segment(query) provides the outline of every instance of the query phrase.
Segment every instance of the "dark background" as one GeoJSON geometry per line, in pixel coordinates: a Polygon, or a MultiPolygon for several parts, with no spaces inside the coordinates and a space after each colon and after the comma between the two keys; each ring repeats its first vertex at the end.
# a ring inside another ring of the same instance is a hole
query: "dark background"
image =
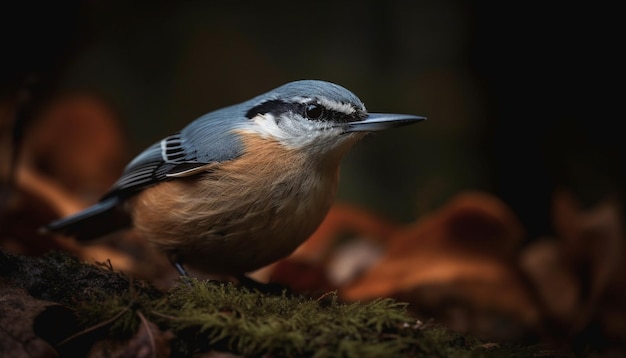
{"type": "MultiPolygon", "coordinates": [[[[14,98],[17,89],[31,82],[32,107],[55,92],[71,89],[97,90],[119,111],[130,141],[129,159],[148,145],[210,110],[239,102],[294,79],[322,79],[340,84],[355,92],[372,112],[403,112],[427,116],[429,120],[418,125],[373,135],[357,146],[344,161],[339,200],[363,205],[384,215],[408,222],[438,207],[463,190],[476,189],[495,193],[514,209],[528,230],[529,239],[550,232],[550,200],[555,187],[568,187],[588,206],[608,195],[622,199],[626,150],[621,129],[623,92],[617,56],[623,46],[616,9],[585,5],[495,5],[477,1],[368,1],[270,2],[148,1],[93,1],[42,2],[38,1],[4,2],[0,9],[1,52],[0,83],[3,98],[14,98]]],[[[23,124],[17,123],[17,138],[23,124]]],[[[28,122],[26,114],[19,121],[28,122]]]]}

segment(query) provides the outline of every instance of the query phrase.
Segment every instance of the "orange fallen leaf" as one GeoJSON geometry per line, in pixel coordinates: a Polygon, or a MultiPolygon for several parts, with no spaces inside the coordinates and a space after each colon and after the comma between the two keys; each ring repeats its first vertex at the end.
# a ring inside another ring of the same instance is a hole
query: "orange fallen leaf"
{"type": "Polygon", "coordinates": [[[516,255],[523,236],[523,228],[513,213],[501,202],[491,195],[479,193],[466,193],[460,195],[443,208],[408,227],[395,233],[389,240],[385,256],[356,282],[340,289],[340,297],[351,301],[372,299],[378,297],[401,297],[414,304],[416,310],[428,309],[427,305],[438,305],[442,301],[460,300],[477,310],[499,312],[505,315],[514,317],[527,327],[538,322],[538,313],[532,297],[517,268],[516,255]]]}

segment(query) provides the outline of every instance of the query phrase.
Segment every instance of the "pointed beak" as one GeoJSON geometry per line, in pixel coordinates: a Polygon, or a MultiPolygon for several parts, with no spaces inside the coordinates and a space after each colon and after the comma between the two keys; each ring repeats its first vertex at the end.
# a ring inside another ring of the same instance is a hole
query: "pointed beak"
{"type": "Polygon", "coordinates": [[[370,113],[364,120],[352,122],[349,123],[345,131],[349,133],[353,132],[378,131],[403,126],[415,123],[425,120],[427,118],[425,117],[403,114],[370,113]]]}

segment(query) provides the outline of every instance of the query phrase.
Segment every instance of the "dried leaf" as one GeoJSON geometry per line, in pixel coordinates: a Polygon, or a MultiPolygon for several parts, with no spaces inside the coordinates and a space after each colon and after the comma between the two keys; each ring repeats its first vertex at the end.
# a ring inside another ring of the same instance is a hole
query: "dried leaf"
{"type": "MultiPolygon", "coordinates": [[[[574,275],[578,283],[577,302],[576,307],[571,307],[571,297],[568,301],[569,309],[555,312],[555,308],[563,304],[563,296],[558,292],[548,293],[553,290],[548,284],[556,285],[555,278],[543,284],[537,283],[537,288],[549,313],[555,315],[561,325],[568,326],[568,334],[578,334],[593,322],[602,326],[607,336],[626,338],[626,327],[623,323],[626,319],[626,312],[623,308],[623,303],[626,296],[626,250],[622,207],[615,198],[608,198],[592,208],[584,209],[572,194],[564,190],[560,190],[555,193],[553,200],[553,220],[558,239],[559,251],[562,263],[561,271],[574,275]]],[[[566,290],[565,294],[572,294],[566,290]]]]}
{"type": "Polygon", "coordinates": [[[93,202],[103,194],[117,178],[123,167],[125,159],[125,144],[117,114],[102,98],[94,94],[81,92],[63,94],[52,99],[38,114],[25,135],[20,166],[30,168],[34,172],[56,183],[67,192],[82,201],[93,202]]]}
{"type": "Polygon", "coordinates": [[[147,320],[141,312],[137,312],[141,320],[141,323],[138,332],[133,336],[119,356],[125,358],[129,358],[134,357],[138,358],[161,357],[170,357],[170,342],[174,337],[173,333],[169,331],[164,332],[160,331],[157,325],[147,320]]]}
{"type": "Polygon", "coordinates": [[[490,253],[496,256],[507,258],[514,257],[524,236],[524,231],[522,225],[513,213],[505,204],[495,197],[488,194],[477,192],[467,192],[458,195],[440,210],[422,218],[409,228],[405,230],[403,234],[395,235],[393,241],[389,245],[389,249],[396,255],[410,254],[424,244],[438,246],[453,247],[462,250],[474,250],[481,253],[490,253]]]}
{"type": "Polygon", "coordinates": [[[616,201],[609,199],[588,210],[584,210],[581,205],[568,191],[558,191],[555,195],[553,203],[553,218],[556,230],[563,243],[563,249],[569,260],[579,269],[587,273],[589,278],[589,282],[583,282],[583,299],[589,305],[594,305],[611,280],[615,278],[615,272],[619,270],[625,255],[623,214],[619,205],[616,201]]]}
{"type": "Polygon", "coordinates": [[[347,234],[378,242],[385,242],[388,237],[398,228],[397,224],[383,217],[365,209],[345,204],[336,204],[331,209],[325,219],[320,226],[308,240],[296,250],[290,258],[302,259],[310,262],[314,258],[325,257],[337,242],[337,240],[342,238],[347,234]]]}
{"type": "Polygon", "coordinates": [[[109,105],[96,95],[84,93],[68,93],[52,99],[36,113],[25,129],[18,163],[15,168],[15,189],[8,206],[0,218],[0,246],[11,251],[31,255],[39,255],[52,249],[62,250],[81,256],[81,247],[74,242],[47,236],[40,236],[37,231],[41,226],[56,218],[73,214],[95,201],[110,187],[123,167],[125,146],[118,118],[109,105]]]}
{"type": "Polygon", "coordinates": [[[34,321],[38,314],[47,308],[56,304],[49,302],[35,299],[28,294],[25,290],[16,288],[4,282],[0,282],[0,356],[13,357],[58,357],[57,352],[44,340],[37,336],[34,330],[34,321]]]}
{"type": "Polygon", "coordinates": [[[346,245],[362,247],[366,246],[375,248],[383,244],[396,229],[398,225],[381,216],[362,208],[344,204],[335,204],[327,216],[315,233],[288,258],[255,273],[253,277],[265,281],[270,281],[286,285],[297,291],[328,291],[336,289],[339,284],[361,274],[363,266],[371,265],[376,258],[371,255],[366,257],[355,252],[350,253],[360,257],[347,257],[344,250],[346,245]]]}
{"type": "Polygon", "coordinates": [[[400,297],[414,304],[416,308],[443,315],[441,302],[461,302],[473,312],[496,312],[516,318],[523,326],[529,326],[538,321],[538,312],[528,289],[518,271],[516,264],[516,253],[523,236],[523,230],[518,220],[506,206],[497,199],[487,194],[469,193],[460,196],[445,207],[403,230],[399,230],[390,239],[385,256],[360,279],[355,283],[340,290],[341,297],[350,301],[371,299],[377,297],[400,297]]]}
{"type": "Polygon", "coordinates": [[[541,302],[544,313],[553,318],[563,321],[569,321],[579,313],[581,286],[578,278],[564,256],[561,244],[557,241],[545,238],[532,244],[520,254],[520,266],[532,284],[541,302]]]}

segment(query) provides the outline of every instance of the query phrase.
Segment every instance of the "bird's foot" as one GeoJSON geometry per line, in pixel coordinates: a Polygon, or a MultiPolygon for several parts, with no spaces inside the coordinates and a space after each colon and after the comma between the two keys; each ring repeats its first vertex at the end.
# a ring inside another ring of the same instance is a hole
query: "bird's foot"
{"type": "Polygon", "coordinates": [[[281,295],[285,293],[291,296],[292,292],[287,286],[275,283],[263,283],[249,277],[245,275],[236,275],[237,282],[237,286],[253,290],[259,291],[260,293],[272,295],[281,295]]]}

